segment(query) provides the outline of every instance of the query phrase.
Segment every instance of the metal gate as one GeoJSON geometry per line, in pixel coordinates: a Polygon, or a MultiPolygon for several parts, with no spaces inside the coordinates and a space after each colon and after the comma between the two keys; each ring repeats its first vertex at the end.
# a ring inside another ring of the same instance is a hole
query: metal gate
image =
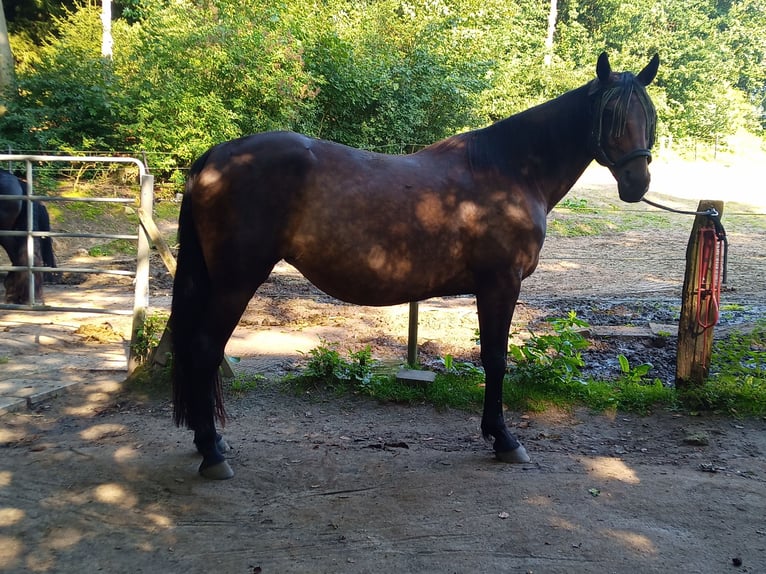
{"type": "MultiPolygon", "coordinates": [[[[152,210],[154,198],[154,176],[148,173],[143,162],[138,159],[127,157],[73,156],[0,154],[0,162],[24,162],[26,166],[27,194],[21,198],[28,203],[26,231],[0,231],[0,236],[26,236],[27,266],[14,266],[0,265],[0,271],[28,271],[30,302],[22,305],[0,303],[0,310],[26,310],[32,312],[72,312],[112,314],[133,316],[128,364],[128,372],[132,372],[137,365],[133,352],[137,334],[143,327],[149,302],[150,243],[146,233],[139,222],[137,234],[98,234],[74,232],[48,232],[34,231],[32,202],[75,202],[116,203],[134,205],[138,211],[139,221],[152,221],[152,210]],[[106,163],[134,164],[139,170],[140,195],[136,198],[66,197],[35,195],[33,162],[106,163]],[[45,305],[34,300],[35,272],[66,272],[87,274],[91,273],[134,277],[134,299],[132,309],[55,306],[45,305]],[[35,266],[35,240],[39,237],[64,237],[122,239],[137,241],[136,271],[102,269],[83,267],[59,267],[55,268],[35,266]]],[[[0,200],[19,199],[0,195],[0,200]]]]}

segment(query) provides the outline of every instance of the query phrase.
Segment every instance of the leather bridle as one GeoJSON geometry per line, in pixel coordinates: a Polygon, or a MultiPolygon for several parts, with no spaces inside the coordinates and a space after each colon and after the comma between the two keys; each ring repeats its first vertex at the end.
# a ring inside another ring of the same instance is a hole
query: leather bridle
{"type": "Polygon", "coordinates": [[[652,161],[651,149],[654,144],[656,127],[656,111],[644,87],[632,73],[626,72],[621,74],[617,85],[598,90],[592,104],[592,127],[590,135],[590,147],[597,162],[602,165],[611,169],[618,169],[634,159],[641,157],[647,158],[647,164],[652,161]],[[634,93],[644,111],[646,119],[646,133],[648,144],[648,148],[638,148],[625,154],[616,160],[612,159],[604,148],[602,142],[604,135],[604,116],[606,108],[610,101],[615,100],[610,134],[617,138],[621,137],[625,130],[628,119],[628,111],[634,93]]]}

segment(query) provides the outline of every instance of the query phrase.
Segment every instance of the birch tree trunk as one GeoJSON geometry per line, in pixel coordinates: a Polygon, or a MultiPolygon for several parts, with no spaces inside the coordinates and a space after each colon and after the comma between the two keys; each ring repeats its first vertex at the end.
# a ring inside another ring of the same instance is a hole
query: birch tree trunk
{"type": "Polygon", "coordinates": [[[102,56],[106,58],[112,58],[112,51],[113,41],[111,31],[111,19],[112,21],[111,12],[111,0],[102,0],[102,12],[101,16],[102,24],[102,56]]]}
{"type": "Polygon", "coordinates": [[[548,18],[548,25],[545,43],[545,47],[544,64],[546,67],[551,65],[552,60],[554,37],[557,19],[557,0],[550,0],[550,6],[548,18]]]}

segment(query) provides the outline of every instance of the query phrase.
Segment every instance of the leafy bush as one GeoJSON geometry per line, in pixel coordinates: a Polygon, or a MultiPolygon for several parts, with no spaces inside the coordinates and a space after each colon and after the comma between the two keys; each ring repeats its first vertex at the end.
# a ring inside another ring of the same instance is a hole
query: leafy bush
{"type": "Polygon", "coordinates": [[[302,383],[308,383],[318,386],[322,386],[337,390],[355,390],[364,389],[372,384],[375,375],[374,368],[378,363],[371,358],[371,350],[369,346],[359,351],[350,351],[348,358],[344,358],[337,349],[337,344],[322,341],[320,345],[308,352],[309,359],[299,378],[302,383]]]}
{"type": "MultiPolygon", "coordinates": [[[[18,72],[19,98],[8,103],[8,111],[0,125],[0,146],[6,148],[33,150],[60,150],[64,151],[124,149],[121,129],[129,112],[129,105],[113,62],[101,56],[101,25],[99,11],[96,7],[84,7],[55,21],[56,33],[39,51],[29,65],[20,66],[18,72]]],[[[115,37],[120,36],[125,27],[117,20],[114,27],[115,37]]]]}
{"type": "Polygon", "coordinates": [[[709,377],[702,385],[687,387],[680,391],[681,400],[689,408],[695,410],[710,410],[745,416],[766,416],[766,321],[761,320],[750,333],[735,332],[714,342],[709,377]]]}
{"type": "Polygon", "coordinates": [[[567,383],[571,381],[581,382],[581,370],[585,365],[580,351],[588,347],[588,341],[577,329],[588,327],[587,322],[577,318],[575,311],[570,311],[567,317],[549,320],[554,333],[539,335],[532,333],[530,339],[523,345],[511,345],[509,351],[514,366],[510,372],[510,379],[518,384],[537,384],[543,380],[555,384],[567,383]]]}

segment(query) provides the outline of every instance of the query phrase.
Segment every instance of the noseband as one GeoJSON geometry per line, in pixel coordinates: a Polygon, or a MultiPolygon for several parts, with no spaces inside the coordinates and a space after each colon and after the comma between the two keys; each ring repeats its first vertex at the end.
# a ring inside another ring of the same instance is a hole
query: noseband
{"type": "Polygon", "coordinates": [[[599,164],[612,169],[618,169],[634,159],[641,157],[646,157],[649,164],[652,160],[652,155],[650,150],[655,141],[656,119],[656,111],[645,89],[632,73],[625,72],[620,75],[617,85],[596,91],[592,106],[592,114],[593,122],[590,137],[590,146],[596,160],[599,164]],[[646,119],[645,127],[648,144],[648,148],[638,148],[624,155],[616,160],[611,159],[604,148],[602,142],[604,134],[604,117],[606,108],[610,101],[615,100],[610,131],[611,136],[618,138],[622,136],[627,125],[629,108],[633,94],[635,94],[643,109],[646,119]]]}

